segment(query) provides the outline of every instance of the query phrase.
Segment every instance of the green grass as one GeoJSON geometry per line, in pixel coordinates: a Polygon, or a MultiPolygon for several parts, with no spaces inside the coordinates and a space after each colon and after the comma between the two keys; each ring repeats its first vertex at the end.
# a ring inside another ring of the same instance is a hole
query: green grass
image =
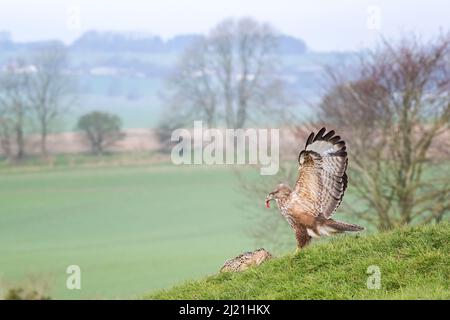
{"type": "Polygon", "coordinates": [[[344,236],[325,243],[320,243],[311,246],[297,255],[289,255],[278,258],[239,274],[227,273],[208,277],[202,280],[187,282],[174,288],[145,296],[149,299],[354,299],[450,299],[450,224],[446,223],[442,225],[399,229],[393,232],[368,236],[344,236]],[[367,268],[372,265],[379,266],[381,273],[381,288],[377,290],[367,289],[367,268]]]}
{"type": "Polygon", "coordinates": [[[168,287],[186,279],[198,278],[214,272],[219,268],[225,259],[242,251],[252,249],[251,241],[245,233],[248,222],[238,205],[243,197],[236,188],[236,178],[229,169],[217,167],[183,167],[162,164],[156,165],[102,167],[98,168],[59,168],[26,172],[0,171],[0,282],[20,283],[30,275],[49,282],[52,298],[76,299],[81,298],[133,298],[153,290],[168,287]],[[73,264],[80,265],[82,274],[82,290],[66,290],[66,267],[73,264]]]}

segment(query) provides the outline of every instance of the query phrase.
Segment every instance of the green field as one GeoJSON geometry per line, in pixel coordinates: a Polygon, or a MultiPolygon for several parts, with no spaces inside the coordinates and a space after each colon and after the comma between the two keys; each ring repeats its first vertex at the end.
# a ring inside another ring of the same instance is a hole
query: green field
{"type": "Polygon", "coordinates": [[[144,293],[173,285],[187,279],[192,279],[215,273],[226,259],[253,248],[252,241],[245,233],[249,220],[239,205],[243,197],[236,188],[236,178],[228,168],[177,167],[167,164],[130,167],[40,169],[35,172],[5,171],[0,172],[0,279],[6,283],[20,284],[26,277],[35,276],[51,284],[51,298],[134,298],[144,293]],[[79,265],[82,273],[82,290],[66,290],[66,268],[70,265],[79,265]]]}
{"type": "MultiPolygon", "coordinates": [[[[26,279],[31,278],[50,284],[50,297],[68,299],[93,298],[174,298],[298,299],[309,298],[450,298],[449,279],[450,226],[398,230],[391,234],[376,234],[367,238],[338,237],[316,242],[298,257],[285,256],[257,269],[238,275],[209,276],[216,274],[224,261],[245,251],[257,249],[253,239],[249,235],[255,215],[264,210],[262,200],[260,208],[249,208],[245,194],[240,190],[236,175],[228,167],[176,166],[166,163],[142,165],[127,165],[120,153],[98,159],[83,155],[58,157],[51,168],[33,161],[18,167],[0,166],[0,288],[26,286],[26,279]],[[378,264],[389,271],[385,290],[375,292],[364,289],[365,269],[370,264],[378,264]],[[70,265],[80,265],[82,289],[70,291],[66,287],[66,268],[70,265]],[[159,291],[187,281],[193,280],[184,285],[168,291],[159,291]]],[[[268,238],[259,243],[274,254],[282,256],[287,248],[279,248],[268,238]]],[[[295,248],[295,240],[287,224],[283,223],[286,238],[295,248]]],[[[253,170],[244,170],[243,174],[250,174],[257,179],[266,179],[253,170]]],[[[125,156],[125,159],[138,161],[151,155],[125,156]]],[[[342,215],[342,209],[337,216],[338,220],[353,222],[352,217],[342,215]]],[[[345,201],[353,201],[350,193],[345,201]]],[[[368,229],[362,236],[372,233],[368,229]]]]}
{"type": "Polygon", "coordinates": [[[144,297],[151,299],[322,299],[450,299],[450,223],[443,223],[439,225],[398,229],[392,232],[366,236],[356,236],[350,235],[332,238],[329,242],[312,245],[296,255],[290,254],[267,262],[260,266],[241,273],[226,273],[182,284],[172,289],[144,297]],[[366,284],[374,284],[368,277],[374,275],[374,269],[367,269],[378,267],[379,277],[379,287],[371,287],[366,284]]]}

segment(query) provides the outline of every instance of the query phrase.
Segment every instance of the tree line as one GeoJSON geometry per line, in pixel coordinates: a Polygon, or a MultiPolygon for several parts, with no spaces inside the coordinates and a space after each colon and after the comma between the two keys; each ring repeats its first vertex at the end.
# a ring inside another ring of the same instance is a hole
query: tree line
{"type": "MultiPolygon", "coordinates": [[[[41,47],[29,54],[17,58],[0,72],[0,145],[3,155],[13,163],[19,163],[25,158],[27,136],[36,132],[39,136],[39,145],[40,153],[45,158],[48,154],[48,136],[55,126],[76,103],[78,99],[76,78],[67,74],[68,55],[65,47],[58,43],[53,43],[41,47]]],[[[103,112],[93,112],[81,117],[78,122],[77,129],[83,131],[94,155],[103,153],[105,148],[113,142],[123,137],[121,130],[122,123],[118,116],[103,112]]]]}

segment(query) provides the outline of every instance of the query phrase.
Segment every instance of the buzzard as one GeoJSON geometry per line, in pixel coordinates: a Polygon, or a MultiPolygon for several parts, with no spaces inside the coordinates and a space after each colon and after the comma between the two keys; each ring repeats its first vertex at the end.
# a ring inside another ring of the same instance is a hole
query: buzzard
{"type": "Polygon", "coordinates": [[[297,181],[293,190],[286,184],[279,184],[266,198],[266,207],[270,209],[270,201],[275,200],[280,212],[294,231],[297,241],[297,251],[310,243],[311,239],[349,231],[360,231],[365,229],[357,225],[336,221],[331,218],[340,204],[347,186],[347,179],[346,170],[348,161],[345,142],[332,130],[327,133],[323,127],[317,134],[311,133],[308,138],[304,149],[300,153],[298,159],[299,164],[297,181]]]}

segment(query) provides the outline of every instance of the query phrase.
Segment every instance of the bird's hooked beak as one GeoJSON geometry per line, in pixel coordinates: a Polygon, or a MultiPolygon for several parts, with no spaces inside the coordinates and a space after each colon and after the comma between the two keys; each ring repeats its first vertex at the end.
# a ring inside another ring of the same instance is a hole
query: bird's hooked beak
{"type": "Polygon", "coordinates": [[[273,200],[273,194],[271,193],[266,197],[265,202],[265,204],[266,208],[270,208],[270,201],[273,200]]]}

